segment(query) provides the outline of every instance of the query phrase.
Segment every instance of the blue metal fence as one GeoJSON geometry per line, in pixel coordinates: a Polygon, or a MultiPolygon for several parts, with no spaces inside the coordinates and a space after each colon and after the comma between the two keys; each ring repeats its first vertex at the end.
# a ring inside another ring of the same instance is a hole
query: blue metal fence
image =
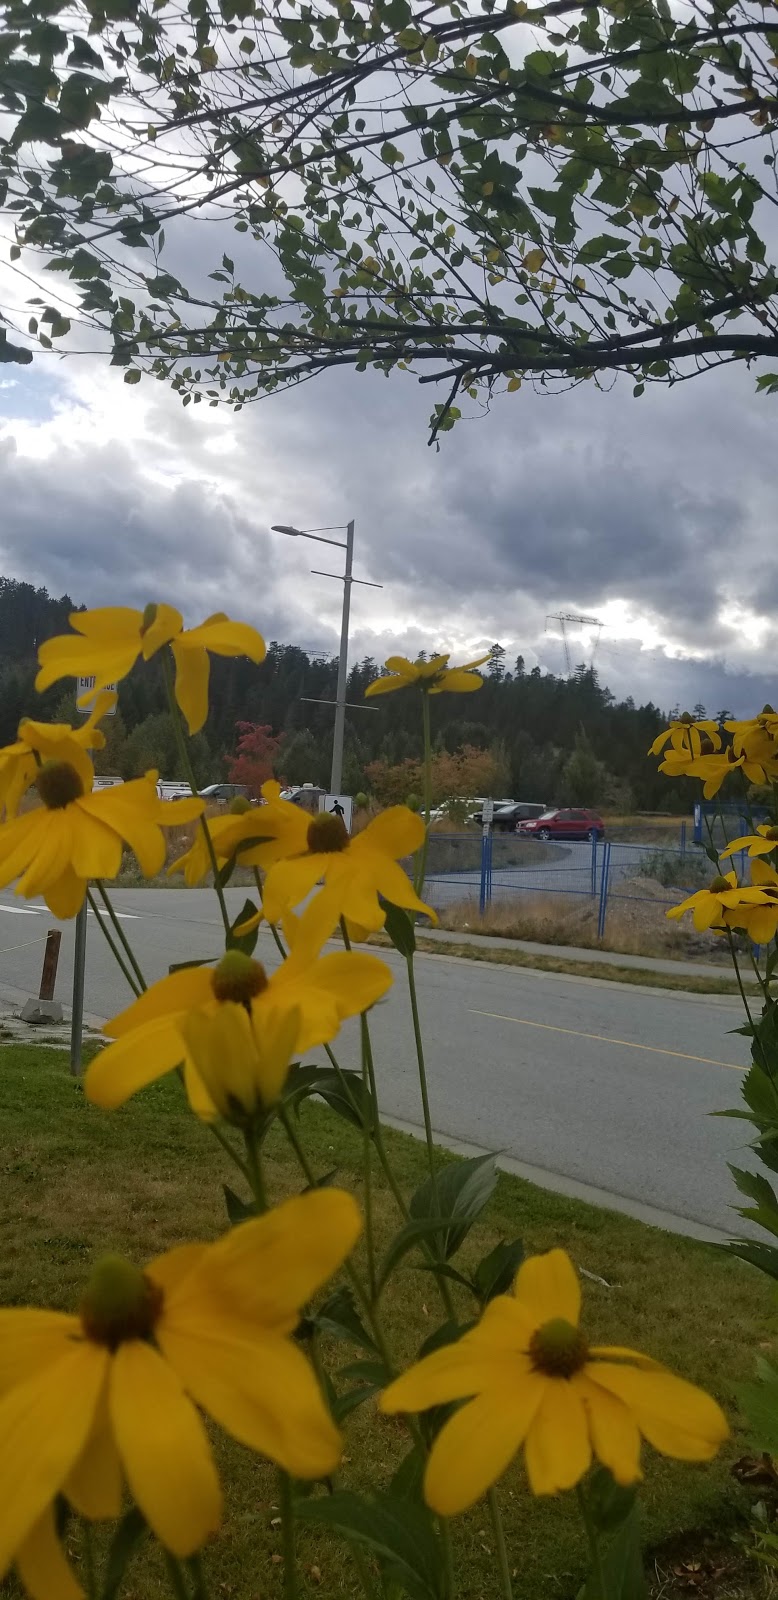
{"type": "MultiPolygon", "coordinates": [[[[678,843],[669,848],[661,844],[639,844],[610,840],[547,842],[507,835],[431,835],[424,898],[439,911],[461,901],[477,901],[481,914],[493,903],[505,903],[524,894],[543,896],[551,894],[588,899],[596,916],[598,938],[604,938],[609,905],[622,899],[668,906],[705,885],[713,870],[703,849],[688,842],[683,828],[678,843]],[[641,881],[653,884],[649,894],[641,891],[641,881]]],[[[747,863],[743,852],[732,862],[741,878],[747,877],[747,863]]]]}

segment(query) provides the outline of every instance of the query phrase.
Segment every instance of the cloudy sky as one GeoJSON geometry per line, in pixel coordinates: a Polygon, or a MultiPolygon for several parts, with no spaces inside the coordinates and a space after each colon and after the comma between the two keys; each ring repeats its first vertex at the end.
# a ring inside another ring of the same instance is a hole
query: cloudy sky
{"type": "MultiPolygon", "coordinates": [[[[591,383],[566,396],[542,399],[527,388],[496,400],[488,417],[477,412],[430,450],[426,425],[433,396],[410,376],[336,374],[233,413],[182,402],[150,377],[132,388],[101,358],[43,354],[29,368],[0,368],[0,571],[91,605],[166,599],[182,607],[190,624],[217,608],[258,623],[265,636],[315,649],[337,649],[341,586],[310,574],[311,566],[337,570],[338,552],[269,532],[273,521],[307,527],[356,520],[356,573],[385,587],[353,590],[351,658],[438,647],[468,656],[495,641],[556,673],[564,669],[558,627],[545,616],[561,610],[594,615],[604,622],[595,664],[616,695],[744,712],[778,696],[775,680],[778,585],[774,512],[778,482],[778,401],[755,397],[753,375],[734,369],[632,400],[629,379],[603,395],[591,383]]],[[[588,658],[591,639],[573,647],[574,659],[588,658]]]]}

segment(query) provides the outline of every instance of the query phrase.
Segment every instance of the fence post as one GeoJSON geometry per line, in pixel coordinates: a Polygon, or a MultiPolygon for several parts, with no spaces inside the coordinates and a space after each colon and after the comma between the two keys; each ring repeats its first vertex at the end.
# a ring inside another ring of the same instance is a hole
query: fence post
{"type": "Polygon", "coordinates": [[[687,824],[685,820],[682,820],[680,828],[680,851],[682,855],[685,855],[687,847],[687,824]]]}
{"type": "Polygon", "coordinates": [[[603,857],[601,871],[597,937],[601,941],[604,936],[607,910],[611,847],[610,842],[605,842],[603,849],[603,857]]]}
{"type": "Polygon", "coordinates": [[[479,913],[484,914],[487,902],[487,887],[489,899],[491,895],[491,874],[490,870],[491,836],[489,824],[485,823],[482,830],[482,836],[480,874],[479,913]]]}
{"type": "Polygon", "coordinates": [[[590,893],[593,898],[595,896],[597,887],[597,856],[598,836],[595,830],[592,839],[591,876],[591,882],[590,893]]]}

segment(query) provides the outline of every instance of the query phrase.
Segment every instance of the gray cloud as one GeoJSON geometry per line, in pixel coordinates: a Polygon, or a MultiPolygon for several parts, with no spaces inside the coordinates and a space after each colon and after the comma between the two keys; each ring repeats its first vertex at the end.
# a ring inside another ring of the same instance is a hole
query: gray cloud
{"type": "Polygon", "coordinates": [[[673,659],[605,629],[598,664],[614,691],[665,704],[702,699],[712,710],[727,702],[737,712],[776,694],[763,670],[772,633],[749,637],[739,607],[769,616],[778,592],[778,572],[770,550],[776,478],[774,401],[754,398],[751,375],[735,370],[632,401],[626,382],[604,395],[590,387],[545,401],[528,390],[495,401],[490,417],[461,423],[436,452],[426,445],[426,421],[434,396],[405,377],[335,375],[231,415],[181,403],[152,381],[128,390],[117,373],[75,359],[56,368],[38,365],[2,396],[6,427],[0,451],[0,486],[5,512],[0,544],[0,568],[92,604],[167,598],[181,604],[191,622],[220,607],[256,622],[270,636],[316,648],[335,649],[339,624],[340,586],[308,575],[311,565],[337,571],[337,552],[268,533],[275,520],[310,526],[356,519],[358,574],[384,583],[384,591],[355,590],[352,656],[441,643],[501,640],[510,652],[559,672],[561,646],[544,632],[545,614],[561,608],[594,612],[619,600],[680,650],[713,652],[707,661],[673,659]],[[52,428],[51,452],[32,460],[29,452],[38,419],[42,438],[52,428]],[[104,422],[91,431],[86,421],[103,407],[104,422]]]}

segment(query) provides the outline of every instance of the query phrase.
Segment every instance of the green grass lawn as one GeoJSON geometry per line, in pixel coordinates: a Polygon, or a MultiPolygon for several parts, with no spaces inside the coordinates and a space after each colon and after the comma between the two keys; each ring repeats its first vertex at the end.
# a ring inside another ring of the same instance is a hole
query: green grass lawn
{"type": "MultiPolygon", "coordinates": [[[[215,1237],[226,1225],[219,1185],[225,1180],[239,1189],[226,1157],[210,1134],[186,1110],[177,1079],[153,1087],[116,1114],[105,1114],[87,1104],[61,1050],[15,1045],[0,1048],[0,1126],[3,1130],[0,1220],[0,1302],[74,1308],[94,1256],[116,1248],[140,1261],[185,1239],[215,1237]]],[[[642,1348],[713,1391],[733,1418],[733,1439],[710,1468],[669,1463],[645,1452],[646,1482],[642,1498],[646,1543],[651,1548],[684,1529],[726,1529],[748,1506],[729,1469],[745,1449],[733,1397],[733,1385],[752,1373],[755,1352],[770,1349],[776,1329],[769,1287],[754,1270],[710,1247],[651,1229],[629,1219],[548,1193],[513,1177],[502,1176],[486,1216],[464,1248],[463,1260],[475,1261],[500,1238],[523,1237],[529,1251],[563,1243],[577,1264],[606,1282],[584,1281],[585,1327],[592,1338],[642,1348]]],[[[256,1600],[280,1591],[280,1540],[273,1469],[221,1437],[215,1447],[228,1488],[225,1528],[206,1554],[212,1596],[256,1600]]],[[[585,1562],[574,1500],[534,1501],[517,1464],[500,1485],[517,1600],[566,1600],[575,1594],[585,1562]]],[[[353,1486],[386,1481],[409,1444],[402,1419],[381,1419],[370,1402],[348,1418],[343,1481],[353,1486]]],[[[409,1267],[393,1278],[384,1307],[388,1337],[399,1363],[406,1363],[440,1318],[437,1294],[432,1278],[409,1267]]],[[[315,1170],[338,1169],[338,1182],[360,1192],[360,1135],[322,1107],[307,1103],[298,1126],[315,1170]]],[[[308,1530],[299,1539],[302,1594],[329,1597],[362,1593],[348,1550],[325,1534],[308,1530]]],[[[485,1508],[479,1507],[452,1525],[459,1594],[473,1600],[496,1593],[495,1569],[485,1556],[492,1538],[485,1508]]],[[[402,1186],[409,1193],[426,1176],[425,1153],[412,1139],[389,1132],[386,1139],[402,1186]]],[[[127,1574],[127,1600],[155,1600],[167,1591],[154,1553],[142,1550],[127,1574]]],[[[269,1140],[267,1168],[270,1191],[276,1199],[303,1186],[280,1132],[269,1140]]],[[[397,1224],[392,1197],[378,1184],[377,1209],[381,1237],[387,1241],[397,1224]]],[[[359,1353],[334,1342],[324,1353],[342,1365],[359,1353]]]]}

